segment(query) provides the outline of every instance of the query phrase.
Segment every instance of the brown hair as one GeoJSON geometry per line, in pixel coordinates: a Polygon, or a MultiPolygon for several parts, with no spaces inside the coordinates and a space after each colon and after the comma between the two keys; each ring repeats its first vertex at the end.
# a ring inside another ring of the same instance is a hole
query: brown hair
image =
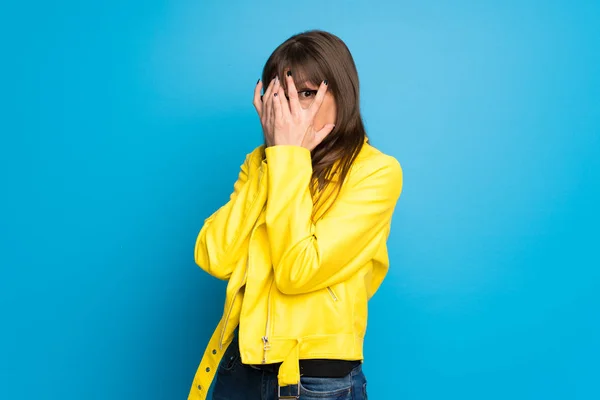
{"type": "MultiPolygon", "coordinates": [[[[335,194],[335,200],[348,174],[366,139],[366,133],[360,112],[359,101],[359,81],[356,67],[352,55],[343,41],[333,34],[318,30],[311,30],[294,35],[276,48],[267,61],[263,69],[262,80],[267,83],[276,76],[284,83],[284,72],[288,69],[292,70],[294,81],[297,86],[305,82],[318,86],[323,80],[328,79],[328,92],[332,94],[336,102],[337,114],[334,130],[312,151],[313,184],[310,189],[316,206],[312,217],[320,207],[323,193],[335,194]]],[[[329,199],[329,206],[334,202],[329,199]]]]}

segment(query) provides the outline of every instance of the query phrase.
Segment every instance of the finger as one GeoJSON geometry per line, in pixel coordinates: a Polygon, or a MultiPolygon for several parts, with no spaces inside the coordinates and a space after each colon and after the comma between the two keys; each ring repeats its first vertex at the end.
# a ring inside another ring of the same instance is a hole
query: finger
{"type": "Polygon", "coordinates": [[[272,94],[273,94],[278,92],[281,85],[281,83],[278,76],[277,77],[276,75],[275,80],[272,90],[272,94]]]}
{"type": "Polygon", "coordinates": [[[314,143],[315,147],[319,144],[331,133],[335,126],[334,124],[326,124],[322,129],[314,133],[314,143]]]}
{"type": "Polygon", "coordinates": [[[328,86],[328,81],[324,80],[321,84],[314,99],[312,103],[309,107],[310,112],[311,112],[313,117],[314,117],[322,104],[323,103],[328,86]]]}
{"type": "Polygon", "coordinates": [[[262,117],[263,102],[262,104],[261,96],[260,94],[263,86],[262,81],[259,79],[256,86],[254,91],[254,95],[253,104],[260,118],[261,115],[262,117]]]}
{"type": "Polygon", "coordinates": [[[297,114],[301,107],[298,96],[298,94],[292,74],[291,70],[288,70],[286,74],[287,93],[289,98],[289,108],[292,114],[297,114]]]}
{"type": "Polygon", "coordinates": [[[280,86],[277,98],[279,98],[279,100],[281,104],[281,115],[284,119],[288,119],[290,116],[290,108],[287,98],[286,100],[285,92],[282,86],[280,86]]]}
{"type": "Polygon", "coordinates": [[[280,92],[282,88],[280,87],[279,86],[279,90],[273,94],[273,100],[272,98],[273,108],[273,113],[274,121],[280,121],[282,118],[282,106],[279,93],[280,92]]]}
{"type": "Polygon", "coordinates": [[[268,86],[266,91],[264,92],[263,101],[264,103],[264,97],[266,97],[271,93],[272,93],[273,88],[276,82],[276,78],[273,78],[270,82],[268,86]]]}
{"type": "Polygon", "coordinates": [[[273,117],[273,119],[277,117],[276,113],[275,104],[280,104],[278,97],[278,93],[281,86],[281,83],[278,76],[276,76],[275,79],[271,94],[270,93],[272,107],[273,117]]]}
{"type": "Polygon", "coordinates": [[[275,84],[275,78],[273,78],[270,83],[265,92],[262,99],[263,105],[263,117],[266,119],[270,119],[271,115],[272,102],[271,95],[273,88],[275,84]]]}

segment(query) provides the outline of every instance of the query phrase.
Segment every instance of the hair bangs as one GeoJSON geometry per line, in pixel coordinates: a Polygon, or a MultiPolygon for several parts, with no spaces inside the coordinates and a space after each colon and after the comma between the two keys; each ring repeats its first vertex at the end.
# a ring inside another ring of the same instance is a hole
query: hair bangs
{"type": "Polygon", "coordinates": [[[285,91],[287,91],[287,85],[285,77],[288,70],[292,72],[294,83],[298,89],[305,88],[308,84],[318,87],[327,75],[323,64],[318,61],[316,55],[311,53],[310,49],[298,45],[277,49],[265,66],[263,73],[263,81],[267,86],[274,77],[278,76],[285,91]]]}

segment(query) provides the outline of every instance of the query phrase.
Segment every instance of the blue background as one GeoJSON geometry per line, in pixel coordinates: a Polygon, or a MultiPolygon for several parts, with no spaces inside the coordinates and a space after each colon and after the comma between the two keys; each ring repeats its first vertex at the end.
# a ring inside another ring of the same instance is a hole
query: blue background
{"type": "Polygon", "coordinates": [[[437,1],[335,1],[275,2],[163,1],[125,2],[109,0],[101,2],[24,2],[3,5],[0,20],[1,54],[0,247],[0,399],[185,399],[195,370],[222,309],[224,284],[202,273],[192,259],[194,241],[204,219],[227,199],[244,156],[261,142],[261,130],[251,103],[253,87],[270,52],[290,35],[313,27],[329,30],[343,38],[353,52],[361,79],[364,118],[374,146],[397,157],[404,167],[405,183],[389,243],[392,268],[385,283],[371,305],[365,364],[372,399],[600,399],[600,257],[598,252],[600,235],[600,3],[593,1],[437,1]]]}

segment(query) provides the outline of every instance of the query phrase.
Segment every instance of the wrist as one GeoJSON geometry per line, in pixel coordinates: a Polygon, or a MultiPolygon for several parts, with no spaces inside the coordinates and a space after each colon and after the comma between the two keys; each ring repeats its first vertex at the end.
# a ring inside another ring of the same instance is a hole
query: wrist
{"type": "Polygon", "coordinates": [[[295,146],[302,147],[302,142],[297,142],[286,140],[274,140],[273,144],[271,145],[276,146],[295,146]]]}

